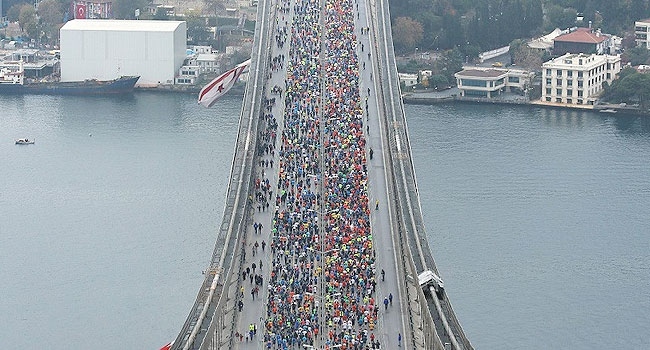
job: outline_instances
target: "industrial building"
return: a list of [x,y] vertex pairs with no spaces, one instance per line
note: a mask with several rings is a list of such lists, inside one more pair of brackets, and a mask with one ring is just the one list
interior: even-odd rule
[[153,86],[161,84],[174,84],[174,78],[186,56],[186,21],[128,20],[76,19],[66,23],[60,30],[61,70],[61,81],[79,81],[88,79],[109,80],[128,75],[141,75],[138,86]]

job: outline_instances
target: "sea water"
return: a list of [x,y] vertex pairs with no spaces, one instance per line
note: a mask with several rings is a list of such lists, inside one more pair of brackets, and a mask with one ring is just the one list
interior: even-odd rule
[[[16,349],[156,349],[175,338],[192,305],[210,258],[223,210],[242,96],[227,96],[209,110],[197,105],[195,95],[137,92],[127,97],[0,96],[0,347]],[[650,118],[537,108],[470,105],[406,106],[406,110],[419,189],[429,241],[452,303],[468,337],[477,349],[617,348],[622,349],[650,348],[650,161]],[[15,138],[35,138],[35,145],[14,145]]]

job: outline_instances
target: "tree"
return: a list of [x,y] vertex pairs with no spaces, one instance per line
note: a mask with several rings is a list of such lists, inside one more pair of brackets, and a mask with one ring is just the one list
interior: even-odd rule
[[396,50],[404,52],[411,51],[419,44],[423,37],[423,29],[422,24],[409,17],[398,17],[393,24],[393,31],[394,45],[396,46]]
[[461,52],[458,48],[454,48],[454,49],[446,51],[443,55],[440,64],[440,73],[446,77],[448,81],[452,81],[455,82],[454,74],[462,70],[463,68],[463,57]]
[[524,22],[526,26],[525,31],[526,29],[529,35],[540,31],[543,25],[544,18],[542,5],[542,1],[534,0],[527,0],[525,5]]
[[624,102],[633,103],[638,102],[642,110],[646,110],[650,105],[650,75],[636,72],[633,68],[627,68],[621,71],[619,79],[614,80],[611,86],[606,87],[604,96],[603,97],[612,102]]
[[149,0],[113,0],[113,9],[115,18],[124,19],[135,19],[135,10],[139,9],[142,14],[145,7],[153,1]]
[[223,0],[203,0],[204,6],[204,14],[216,17],[219,11],[223,11],[226,8]]
[[649,51],[643,46],[636,46],[638,47],[631,48],[626,50],[623,55],[623,59],[629,62],[634,66],[646,63],[650,57]]
[[19,21],[20,12],[21,8],[24,4],[16,4],[12,6],[7,10],[7,17],[9,21],[14,22]]
[[428,80],[428,84],[433,87],[437,89],[443,89],[447,88],[450,84],[448,79],[445,75],[438,74],[431,76]]
[[210,39],[209,33],[206,27],[204,18],[197,13],[191,13],[185,18],[187,26],[187,37],[192,39],[190,40],[195,44],[206,41],[206,40]]
[[57,0],[44,0],[39,3],[37,12],[39,17],[41,26],[47,38],[54,42],[58,41],[59,32],[59,28],[63,18],[63,13],[60,4]]
[[24,5],[20,7],[19,21],[20,27],[22,31],[26,33],[29,38],[35,39],[39,37],[39,33],[40,29],[35,9],[30,5]]
[[542,64],[542,54],[538,51],[529,47],[525,41],[517,39],[510,43],[510,54],[512,62],[524,68],[531,70],[539,70]]
[[549,5],[546,14],[548,22],[546,28],[548,30],[552,30],[555,28],[566,28],[574,26],[576,21],[577,13],[576,9],[570,8],[564,8],[560,6],[556,5]]

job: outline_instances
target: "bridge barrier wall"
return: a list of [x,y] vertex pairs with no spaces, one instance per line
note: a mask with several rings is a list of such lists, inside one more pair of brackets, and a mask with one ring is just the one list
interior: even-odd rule
[[[379,87],[383,92],[384,101],[392,101],[392,113],[386,108],[384,115],[384,121],[390,144],[390,158],[393,180],[396,188],[393,193],[400,199],[395,202],[398,209],[399,235],[404,237],[400,240],[409,247],[404,255],[409,261],[405,268],[408,284],[409,274],[416,282],[418,273],[428,269],[439,275],[438,271],[429,246],[425,230],[414,167],[412,160],[407,124],[397,77],[396,62],[392,45],[386,44],[386,76],[380,74],[383,82]],[[423,290],[419,287],[415,299],[428,315],[421,318],[421,326],[430,331],[425,333],[425,349],[444,349],[443,341],[433,322],[433,313],[444,313],[448,329],[447,333],[451,332],[457,340],[451,339],[455,347],[468,350],[473,349],[457,319],[445,294],[443,299],[444,307],[434,299],[434,305],[428,302]],[[389,8],[386,0],[373,0],[379,1],[380,5],[376,12],[380,18],[381,26],[377,26],[379,37],[386,36],[385,43],[392,43],[392,37],[389,25]],[[417,341],[417,327],[414,327],[414,344],[416,348],[421,348]],[[417,314],[420,308],[414,308],[413,313]],[[388,114],[392,114],[392,123],[390,119]],[[384,91],[384,86],[388,87],[388,91]],[[393,109],[398,106],[397,112]]]
[[246,89],[231,168],[231,176],[226,197],[226,203],[211,262],[192,309],[173,345],[173,349],[229,349],[233,347],[232,336],[238,313],[234,311],[235,301],[223,287],[230,287],[228,281],[233,269],[241,267],[241,253],[243,249],[241,235],[245,231],[250,207],[248,196],[252,188],[254,173],[253,161],[256,153],[261,98],[259,96],[263,91],[268,64],[270,60],[269,51],[261,49],[270,45],[270,36],[261,30],[267,25],[267,18],[271,8],[270,1],[264,0],[258,6],[258,23],[265,23],[256,27],[256,38],[265,41],[256,46],[252,54],[252,63],[250,67],[250,76]]
[[393,236],[396,248],[400,252],[397,254],[398,274],[400,270],[405,276],[397,276],[401,281],[401,295],[405,295],[407,299],[408,328],[412,331],[405,335],[405,344],[410,344],[412,349],[444,349],[442,345],[426,302],[425,296],[417,281],[417,270],[414,264],[414,259],[408,245],[408,233],[403,212],[408,209],[403,208],[404,201],[402,197],[405,193],[400,187],[400,168],[397,164],[402,156],[394,131],[396,115],[402,113],[395,110],[395,105],[401,106],[396,67],[391,35],[388,4],[386,0],[370,0],[369,15],[371,19],[371,33],[376,41],[371,47],[377,61],[376,68],[376,74],[379,78],[375,86],[380,103],[379,115],[383,131],[387,137],[382,138],[384,143],[383,147],[390,155],[384,158],[387,175],[387,184],[389,196],[395,198],[393,210],[389,206]]

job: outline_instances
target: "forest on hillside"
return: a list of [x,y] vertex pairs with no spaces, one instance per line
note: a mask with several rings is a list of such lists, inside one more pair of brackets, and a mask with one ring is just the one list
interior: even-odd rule
[[480,52],[508,45],[512,40],[529,38],[547,33],[556,28],[568,28],[576,26],[599,28],[604,32],[624,37],[633,31],[635,21],[650,17],[650,0],[389,0],[395,48],[398,53],[413,52],[417,47],[421,51],[459,49],[465,56],[474,57]]

